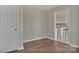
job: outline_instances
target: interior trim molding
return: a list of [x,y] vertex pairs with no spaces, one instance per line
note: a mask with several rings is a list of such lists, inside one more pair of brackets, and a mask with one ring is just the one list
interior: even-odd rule
[[23,47],[18,47],[17,50],[21,50],[25,48],[22,46]]
[[79,48],[79,46],[74,44],[70,44],[72,47]]
[[26,40],[23,42],[29,42],[37,40],[41,40],[43,38],[47,38],[45,37],[38,37],[40,38],[29,39],[31,40]]

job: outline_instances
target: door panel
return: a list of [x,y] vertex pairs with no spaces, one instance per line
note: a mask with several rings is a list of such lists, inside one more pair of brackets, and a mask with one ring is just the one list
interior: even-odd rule
[[19,14],[20,10],[19,12],[19,6],[14,6],[10,5],[8,6],[6,5],[4,6],[5,5],[1,6],[1,13],[2,11],[1,15],[1,19],[2,21],[1,20],[2,26],[1,24],[2,28],[1,27],[2,31],[2,36],[1,37],[3,40],[2,46],[3,44],[2,51],[4,52],[13,51],[11,50],[16,50],[18,47],[20,43],[19,44],[20,40],[20,38],[21,34],[20,36],[21,30],[21,28],[20,23],[21,25],[20,21],[21,23],[20,18],[20,14],[19,16],[20,12]]

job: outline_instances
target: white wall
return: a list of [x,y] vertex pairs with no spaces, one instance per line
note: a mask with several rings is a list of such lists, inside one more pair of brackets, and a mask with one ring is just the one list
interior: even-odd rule
[[23,29],[24,27],[24,41],[33,39],[38,38],[42,36],[42,12],[39,10],[35,10],[37,9],[30,8],[26,6],[24,6],[23,9],[23,13],[24,13],[23,17],[24,21],[23,19],[24,23],[23,21],[24,25]]

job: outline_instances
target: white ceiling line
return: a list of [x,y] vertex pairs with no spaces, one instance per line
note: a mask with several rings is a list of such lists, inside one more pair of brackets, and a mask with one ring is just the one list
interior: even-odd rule
[[29,7],[41,10],[48,10],[57,6],[58,5],[27,5],[25,6]]

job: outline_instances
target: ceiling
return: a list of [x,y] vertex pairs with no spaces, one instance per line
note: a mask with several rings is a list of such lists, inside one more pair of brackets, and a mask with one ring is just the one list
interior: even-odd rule
[[27,7],[29,7],[41,10],[48,10],[57,6],[58,5],[27,5]]

